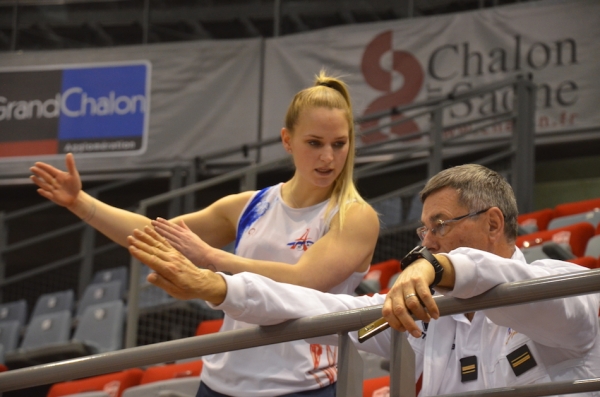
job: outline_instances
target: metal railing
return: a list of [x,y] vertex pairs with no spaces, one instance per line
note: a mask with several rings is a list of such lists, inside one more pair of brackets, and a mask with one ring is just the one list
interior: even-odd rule
[[[176,340],[37,366],[0,373],[0,392],[42,385],[118,371],[126,369],[229,351],[315,337],[337,334],[339,338],[339,347],[337,395],[341,397],[362,395],[362,371],[357,371],[361,366],[353,344],[349,341],[348,333],[363,327],[381,316],[381,305],[289,321],[278,325],[250,328]],[[442,296],[434,297],[441,316],[445,316],[525,303],[600,292],[600,269],[513,282],[499,285],[480,295],[469,299],[460,299]],[[393,330],[392,340],[390,396],[414,397],[414,363],[401,357],[410,357],[411,351],[404,335]],[[545,384],[537,384],[518,387],[483,391],[468,395],[490,396],[505,395],[527,397],[600,390],[600,378]],[[410,385],[401,391],[401,380]]]

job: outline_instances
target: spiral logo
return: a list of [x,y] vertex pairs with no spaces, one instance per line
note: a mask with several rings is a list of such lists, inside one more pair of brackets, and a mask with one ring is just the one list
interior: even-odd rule
[[[384,93],[369,104],[364,113],[365,115],[412,103],[422,88],[424,77],[424,71],[416,57],[409,52],[392,49],[392,31],[386,31],[375,37],[367,46],[364,52],[361,63],[361,69],[366,82],[373,88]],[[379,130],[366,134],[361,137],[362,142],[367,144],[388,139],[390,134],[399,136],[419,131],[418,125],[413,120],[390,127],[389,133]],[[360,123],[363,131],[383,124],[382,119]],[[390,117],[392,122],[403,117],[402,113]]]

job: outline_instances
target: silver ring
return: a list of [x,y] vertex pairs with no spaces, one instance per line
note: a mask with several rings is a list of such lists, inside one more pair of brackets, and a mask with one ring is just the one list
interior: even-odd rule
[[412,297],[416,297],[418,295],[414,293],[412,293],[405,296],[405,301]]

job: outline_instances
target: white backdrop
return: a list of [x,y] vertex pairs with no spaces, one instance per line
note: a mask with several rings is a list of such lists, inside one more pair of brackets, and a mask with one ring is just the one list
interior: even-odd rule
[[[356,116],[453,92],[507,78],[516,74],[532,73],[534,82],[539,85],[536,130],[541,133],[553,130],[600,126],[600,2],[596,0],[534,2],[465,13],[341,27],[267,40],[263,117],[263,135],[269,137],[279,133],[286,108],[293,94],[311,83],[315,74],[323,67],[333,74],[342,76],[351,87]],[[477,114],[503,110],[503,97],[494,102],[491,98],[455,106],[451,113],[456,122]],[[387,135],[371,136],[371,140],[385,139],[403,131],[388,131]],[[407,125],[408,130],[420,129],[419,125]]]

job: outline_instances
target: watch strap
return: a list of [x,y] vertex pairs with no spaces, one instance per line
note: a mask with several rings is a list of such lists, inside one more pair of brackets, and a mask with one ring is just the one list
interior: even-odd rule
[[418,259],[422,258],[426,260],[433,266],[435,274],[434,281],[429,287],[433,288],[441,281],[443,274],[444,269],[440,264],[435,257],[426,247],[422,246],[417,246],[406,255],[401,261],[401,269],[404,270],[408,266]]

